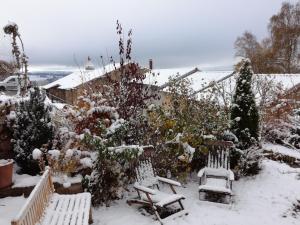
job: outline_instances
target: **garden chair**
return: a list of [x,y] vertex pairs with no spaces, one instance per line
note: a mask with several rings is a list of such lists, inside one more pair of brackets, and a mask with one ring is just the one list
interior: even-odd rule
[[217,141],[213,142],[207,143],[209,150],[207,160],[206,167],[202,168],[198,173],[198,177],[200,178],[199,193],[199,200],[205,200],[210,194],[210,197],[214,197],[215,200],[220,200],[220,197],[225,197],[225,203],[230,203],[232,194],[232,182],[234,179],[234,173],[230,169],[230,147],[233,145],[232,142],[222,141]]
[[[163,221],[173,219],[188,214],[183,205],[182,200],[186,198],[181,194],[177,194],[174,186],[181,187],[181,183],[166,178],[160,177],[156,175],[154,170],[150,159],[140,161],[140,162],[136,169],[136,182],[134,186],[138,194],[138,198],[129,200],[127,201],[129,205],[134,204],[141,204],[145,206],[150,207],[161,224],[163,224]],[[173,205],[174,203],[178,203],[180,207],[175,210],[176,212],[166,218],[162,218],[159,212],[170,210],[169,206]],[[161,189],[160,183],[166,184],[171,188],[172,193],[163,192]]]

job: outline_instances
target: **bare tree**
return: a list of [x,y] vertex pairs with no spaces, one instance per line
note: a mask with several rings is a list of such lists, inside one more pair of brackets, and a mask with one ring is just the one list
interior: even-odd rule
[[299,71],[299,51],[298,46],[300,34],[300,1],[294,5],[286,2],[282,4],[281,9],[279,13],[271,17],[270,21],[269,28],[271,34],[271,38],[273,46],[273,49],[276,55],[276,63],[282,67],[285,72],[290,73],[294,72]]
[[[253,34],[246,31],[242,36],[238,37],[235,43],[236,55],[242,57],[250,59],[252,64],[252,68],[255,73],[292,73],[300,71],[299,61],[300,61],[299,47],[300,43],[300,1],[294,5],[289,3],[283,3],[279,13],[271,17],[269,25],[270,37],[268,37],[259,42]],[[241,65],[237,65],[238,68]]]

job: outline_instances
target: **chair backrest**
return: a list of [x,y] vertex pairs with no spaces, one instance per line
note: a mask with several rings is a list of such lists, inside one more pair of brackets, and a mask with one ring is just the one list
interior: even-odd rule
[[207,162],[206,164],[208,168],[215,168],[213,169],[223,168],[227,170],[231,169],[230,168],[230,147],[234,146],[233,145],[232,142],[224,141],[212,141],[214,142],[210,142],[206,143],[209,149],[207,160]]
[[158,181],[154,170],[152,164],[151,159],[144,159],[146,160],[141,160],[135,170],[136,172],[136,180],[139,184],[143,186],[148,187],[158,184]]
[[54,191],[54,187],[52,182],[50,170],[48,167],[42,176],[41,179],[35,187],[26,201],[25,205],[23,207],[16,217],[12,220],[11,225],[33,225],[39,222],[40,221],[45,209],[47,206],[50,198]]

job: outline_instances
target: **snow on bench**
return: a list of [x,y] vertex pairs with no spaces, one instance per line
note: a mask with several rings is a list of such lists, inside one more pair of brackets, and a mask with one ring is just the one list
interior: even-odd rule
[[11,222],[12,225],[66,225],[64,224],[73,225],[86,225],[90,222],[92,222],[91,213],[91,197],[90,193],[82,193],[71,195],[60,195],[54,192],[54,188],[49,167],[42,176],[40,180],[31,193],[22,209],[18,214]]

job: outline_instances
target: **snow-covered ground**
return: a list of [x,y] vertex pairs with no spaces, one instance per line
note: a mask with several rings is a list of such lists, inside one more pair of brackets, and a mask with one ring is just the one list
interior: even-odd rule
[[[182,225],[186,224],[193,225],[263,225],[299,225],[300,215],[295,219],[291,214],[291,208],[296,201],[300,199],[300,181],[297,173],[299,171],[292,168],[285,164],[265,159],[262,163],[263,168],[259,175],[252,177],[244,178],[234,182],[233,187],[235,196],[233,197],[234,201],[231,205],[201,201],[198,198],[198,186],[196,180],[191,182],[184,188],[178,190],[178,192],[184,194],[186,197],[184,204],[190,215],[166,222],[166,224],[175,225]],[[127,206],[125,199],[113,203],[110,207],[102,207],[93,209],[93,213],[94,225],[141,225],[160,224],[151,216],[145,216],[134,206]],[[24,197],[9,197],[0,199],[0,225],[8,224],[12,218],[18,211],[25,201]]]
[[[287,165],[269,160],[263,160],[263,169],[260,174],[254,177],[244,178],[238,181],[234,182],[233,186],[235,196],[233,198],[235,202],[230,205],[201,201],[198,199],[197,186],[197,182],[192,182],[188,184],[186,188],[177,191],[184,194],[187,198],[184,202],[185,207],[189,211],[189,215],[172,221],[169,221],[165,224],[170,224],[182,225],[186,224],[191,225],[235,225],[279,225],[300,224],[300,216],[294,219],[291,215],[290,209],[297,199],[300,199],[300,180],[297,180],[297,174],[288,172],[295,170]],[[128,206],[124,200],[116,202],[112,207],[102,207],[93,210],[94,224],[101,225],[132,225],[139,224],[141,225],[160,224],[156,221],[155,223],[152,217],[143,215],[134,207]]]
[[[27,187],[36,185],[39,181],[40,180],[40,176],[39,175],[35,176],[33,176],[25,174],[20,175],[16,173],[14,173],[13,176],[13,188],[22,187]],[[81,175],[77,175],[73,177],[59,176],[54,176],[53,178],[53,182],[56,182],[60,184],[68,183],[72,184],[76,183],[80,183],[82,179],[82,177]]]
[[11,219],[15,216],[25,203],[26,199],[22,196],[20,197],[9,197],[0,199],[0,224],[3,225],[9,225],[11,221]]
[[300,160],[300,150],[298,149],[293,149],[289,148],[279,145],[277,145],[269,143],[264,143],[263,146],[264,149],[272,151],[276,153],[281,153],[281,154],[296,158]]

